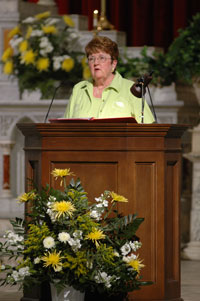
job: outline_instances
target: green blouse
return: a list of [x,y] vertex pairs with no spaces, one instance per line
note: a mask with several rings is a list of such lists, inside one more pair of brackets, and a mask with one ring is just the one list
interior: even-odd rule
[[[100,118],[127,117],[134,116],[139,124],[141,121],[142,99],[136,97],[131,93],[130,89],[133,84],[133,82],[124,78],[117,72],[116,73],[114,79],[108,87],[104,89],[102,94],[102,98],[97,98],[93,96],[93,86],[92,82],[88,81],[82,81],[75,85],[63,118],[87,118],[91,117]],[[145,100],[144,111],[144,123],[150,123],[155,122],[151,111],[146,101]]]

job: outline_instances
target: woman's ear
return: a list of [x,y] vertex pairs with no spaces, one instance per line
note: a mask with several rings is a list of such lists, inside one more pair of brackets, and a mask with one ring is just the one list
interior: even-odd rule
[[113,60],[112,63],[112,71],[113,73],[116,69],[117,65],[117,60]]

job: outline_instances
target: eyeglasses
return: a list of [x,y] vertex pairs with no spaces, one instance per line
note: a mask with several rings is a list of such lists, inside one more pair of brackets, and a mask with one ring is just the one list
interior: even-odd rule
[[92,64],[96,63],[94,62],[97,61],[100,63],[105,63],[106,61],[107,60],[112,58],[110,57],[106,57],[102,55],[101,55],[97,57],[92,56],[88,57],[88,62]]

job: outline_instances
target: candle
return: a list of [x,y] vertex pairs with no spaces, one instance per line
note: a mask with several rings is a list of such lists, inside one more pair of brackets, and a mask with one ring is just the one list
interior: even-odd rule
[[97,28],[98,18],[98,10],[94,10],[93,13],[93,29],[96,29]]
[[101,0],[101,15],[105,16],[106,14],[106,4],[105,0]]

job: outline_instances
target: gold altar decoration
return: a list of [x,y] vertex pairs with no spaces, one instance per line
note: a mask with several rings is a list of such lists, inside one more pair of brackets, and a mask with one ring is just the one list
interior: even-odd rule
[[[94,32],[96,30],[97,32],[103,30],[112,30],[114,29],[114,25],[113,25],[107,20],[106,13],[106,0],[101,0],[101,12],[99,20],[98,19],[98,10],[95,10],[93,13],[93,28]],[[98,20],[97,25],[96,24],[96,20]]]

